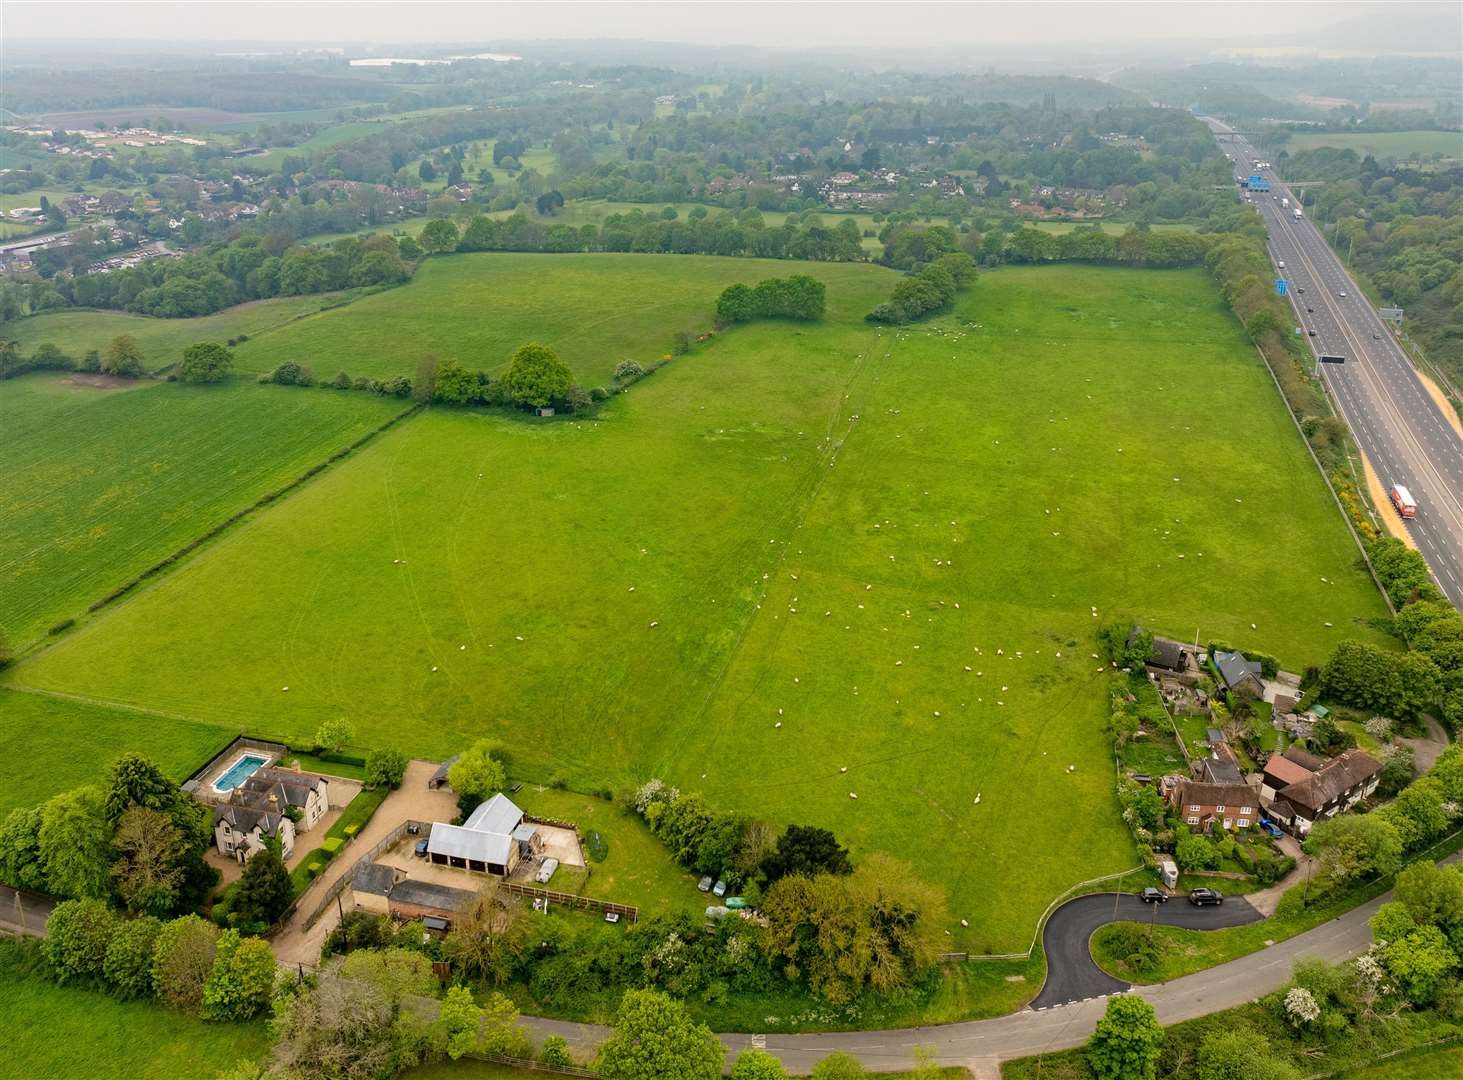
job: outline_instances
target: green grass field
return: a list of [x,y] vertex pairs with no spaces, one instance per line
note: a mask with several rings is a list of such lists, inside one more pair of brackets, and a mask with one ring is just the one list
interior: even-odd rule
[[555,255],[514,253],[483,253],[432,258],[419,268],[412,282],[250,339],[236,351],[244,370],[264,371],[289,358],[308,363],[325,379],[340,371],[374,377],[413,373],[420,356],[429,352],[475,369],[503,372],[514,349],[529,339],[553,345],[586,386],[610,382],[615,365],[626,357],[649,363],[670,352],[674,332],[710,330],[717,296],[729,284],[808,272],[829,284],[829,306],[836,320],[856,320],[886,296],[895,279],[894,272],[859,264],[818,264],[754,259],[618,254]]
[[33,641],[61,618],[82,616],[88,605],[257,499],[404,410],[402,401],[323,390],[298,391],[235,379],[222,386],[199,388],[148,380],[117,391],[74,384],[60,374],[44,373],[0,383],[0,431],[5,432],[7,482],[0,496],[0,626],[17,647]]
[[1354,150],[1358,155],[1399,160],[1436,155],[1455,160],[1463,158],[1463,131],[1409,131],[1405,132],[1332,133],[1296,132],[1285,145],[1292,155],[1301,151],[1325,147]]
[[[1099,225],[1104,233],[1111,235],[1121,235],[1133,227],[1132,223],[1108,221],[1094,222],[1060,221],[1022,221],[1023,225],[1036,228],[1044,232],[1059,234],[1069,233],[1082,226]],[[1194,232],[1194,226],[1185,224],[1172,224],[1156,223],[1149,226],[1152,232]]]
[[[896,333],[859,320],[892,279],[873,267],[811,267],[830,276],[830,318],[820,327],[772,323],[738,328],[659,372],[589,420],[542,423],[516,416],[435,410],[409,422],[8,676],[23,685],[111,700],[225,725],[307,735],[326,716],[351,716],[360,746],[392,743],[419,755],[445,755],[483,734],[512,745],[519,775],[621,789],[653,773],[749,814],[831,826],[855,851],[894,850],[950,891],[952,945],[999,952],[1025,949],[1039,911],[1069,884],[1137,863],[1113,800],[1103,681],[1090,654],[1098,621],[1123,615],[1186,639],[1198,633],[1273,653],[1288,667],[1319,662],[1343,636],[1384,640],[1362,622],[1384,610],[1271,382],[1203,272],[1052,266],[986,274],[950,316]],[[517,271],[535,257],[480,255],[429,267],[420,316],[400,307],[396,323],[361,303],[336,315],[338,339],[365,341],[484,321],[483,296],[510,308],[513,289],[559,298],[566,353],[588,363],[568,299],[590,288]],[[649,296],[761,273],[755,262],[585,256],[602,281],[612,270]],[[538,259],[554,273],[572,273],[580,259]]]
[[1447,1049],[1410,1055],[1401,1055],[1385,1063],[1347,1073],[1346,1080],[1454,1080],[1463,1074],[1463,1047],[1455,1046]]
[[39,962],[35,945],[0,940],[0,1011],[9,1025],[3,1074],[33,1080],[70,1080],[81,1076],[93,1080],[172,1080],[185,1076],[212,1077],[232,1067],[239,1059],[260,1059],[269,1046],[268,1030],[263,1021],[249,1024],[209,1023],[150,1002],[121,1002],[99,991],[58,986],[37,970]]
[[208,723],[102,706],[62,698],[0,689],[0,729],[6,754],[16,763],[0,791],[0,816],[18,807],[35,805],[64,789],[101,781],[111,760],[131,750],[152,758],[168,775],[181,781],[223,748],[239,732]]
[[178,362],[185,347],[199,341],[225,342],[242,334],[252,336],[278,328],[298,318],[319,313],[323,304],[338,303],[344,294],[320,294],[252,302],[229,308],[211,315],[184,319],[164,319],[112,311],[80,309],[49,312],[24,318],[8,325],[7,333],[27,354],[43,343],[55,343],[69,355],[78,358],[91,349],[101,350],[115,336],[125,333],[134,336],[142,347],[149,370],[156,370]]

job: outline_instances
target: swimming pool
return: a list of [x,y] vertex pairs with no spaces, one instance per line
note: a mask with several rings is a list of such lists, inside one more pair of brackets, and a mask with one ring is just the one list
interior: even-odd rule
[[261,755],[247,754],[242,756],[236,761],[214,782],[213,786],[217,792],[229,792],[240,785],[259,768],[267,764],[269,759]]

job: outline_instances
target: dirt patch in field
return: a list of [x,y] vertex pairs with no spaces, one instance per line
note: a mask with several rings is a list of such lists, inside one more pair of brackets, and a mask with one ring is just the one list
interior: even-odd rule
[[1366,455],[1362,452],[1361,455],[1368,491],[1380,517],[1391,535],[1403,541],[1407,546],[1416,550],[1417,546],[1387,494],[1387,490],[1379,479]]
[[1443,390],[1434,380],[1418,369],[1417,374],[1419,379],[1440,410],[1459,436],[1463,438],[1463,421]]
[[64,385],[80,389],[90,389],[112,391],[135,389],[148,384],[145,380],[94,373],[76,373],[61,381]]

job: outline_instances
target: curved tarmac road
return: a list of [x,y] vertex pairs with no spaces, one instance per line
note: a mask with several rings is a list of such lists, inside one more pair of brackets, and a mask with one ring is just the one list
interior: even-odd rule
[[[999,1061],[1077,1046],[1084,1043],[1107,1008],[1104,996],[1046,1008],[1030,1008],[999,1018],[917,1028],[796,1035],[719,1034],[729,1051],[729,1062],[743,1050],[759,1046],[780,1059],[790,1072],[807,1073],[825,1056],[839,1050],[859,1058],[870,1071],[892,1071],[914,1068],[917,1048],[932,1052],[941,1064],[969,1067],[980,1080],[999,1080]],[[1137,987],[1134,991],[1154,1005],[1158,1020],[1166,1025],[1243,1004],[1279,988],[1289,979],[1294,961],[1303,954],[1337,962],[1362,953],[1372,941],[1368,920],[1392,897],[1390,891],[1314,929],[1225,964],[1161,984]],[[606,1027],[526,1017],[521,1021],[536,1038],[558,1033],[579,1051],[591,1051],[609,1035]],[[1105,905],[1094,903],[1102,897],[1076,899],[1055,913],[1075,904],[1083,920],[1100,915],[1103,905],[1109,915],[1092,926],[1111,920],[1112,894],[1106,894]],[[1226,901],[1223,914],[1210,909],[1199,916],[1237,917],[1237,923],[1249,922],[1237,900]],[[1152,916],[1136,898],[1128,898],[1145,910],[1138,917]],[[1118,917],[1126,917],[1119,897]]]
[[1137,895],[1122,893],[1099,893],[1076,897],[1053,912],[1043,931],[1042,941],[1048,969],[1046,981],[1030,1008],[1042,1009],[1129,990],[1131,984],[1116,979],[1100,969],[1091,956],[1089,941],[1096,929],[1119,920],[1205,930],[1233,927],[1259,921],[1263,916],[1245,900],[1236,896],[1217,906],[1195,907],[1184,897],[1176,897],[1164,904],[1145,904]]

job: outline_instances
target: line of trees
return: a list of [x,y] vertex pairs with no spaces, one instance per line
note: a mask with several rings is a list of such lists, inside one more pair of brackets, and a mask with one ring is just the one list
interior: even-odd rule
[[826,289],[824,284],[811,276],[799,274],[784,278],[765,279],[754,286],[735,284],[724,290],[718,298],[716,309],[716,322],[724,325],[764,318],[785,318],[803,321],[816,321],[823,317],[826,305]]
[[871,323],[904,324],[927,315],[948,309],[953,303],[958,291],[972,283],[976,275],[975,262],[967,253],[955,251],[940,255],[931,262],[914,270],[896,284],[889,301],[880,304],[865,317]]

